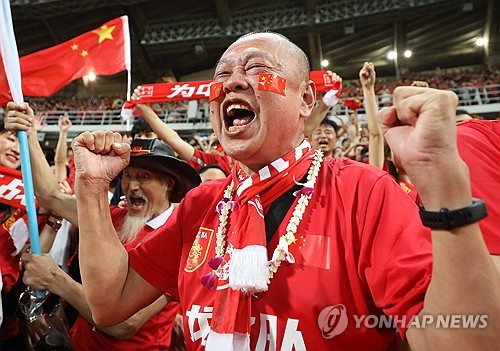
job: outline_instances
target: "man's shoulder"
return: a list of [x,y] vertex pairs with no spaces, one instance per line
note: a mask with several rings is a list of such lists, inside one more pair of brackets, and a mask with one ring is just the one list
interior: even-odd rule
[[221,188],[226,184],[228,183],[228,178],[224,178],[226,179],[218,179],[205,182],[202,183],[192,190],[203,193],[205,192],[216,191],[216,190]]
[[197,202],[201,200],[210,199],[214,198],[218,193],[223,191],[224,187],[228,184],[229,181],[228,178],[225,179],[212,180],[207,182],[202,183],[188,192],[188,193],[183,201],[185,203],[190,203]]
[[346,158],[328,158],[324,160],[322,167],[329,177],[343,177],[372,179],[375,180],[381,177],[389,175],[388,173],[374,166],[361,162],[356,161]]
[[322,192],[328,192],[342,194],[341,196],[353,196],[360,200],[366,200],[370,197],[374,190],[382,191],[388,187],[399,187],[390,174],[374,166],[345,158],[337,159],[325,159],[319,172],[317,183]]
[[457,123],[457,133],[460,137],[460,135],[467,135],[472,130],[479,131],[485,133],[491,133],[500,134],[500,120],[483,120],[471,119],[467,120]]

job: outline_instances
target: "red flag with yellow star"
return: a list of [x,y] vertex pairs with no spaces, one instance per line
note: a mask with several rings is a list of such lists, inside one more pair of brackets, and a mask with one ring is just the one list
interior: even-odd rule
[[279,76],[275,74],[269,73],[263,73],[259,75],[258,90],[268,91],[276,93],[285,96],[286,86],[286,79]]
[[[112,75],[130,68],[130,40],[127,16],[122,16],[106,23],[95,29],[60,44],[25,56],[20,58],[22,81],[22,88],[24,96],[51,96],[72,81],[87,75],[91,72],[97,75]],[[8,85],[0,84],[0,106],[12,99],[8,90]],[[5,73],[0,69],[0,82],[5,80]]]

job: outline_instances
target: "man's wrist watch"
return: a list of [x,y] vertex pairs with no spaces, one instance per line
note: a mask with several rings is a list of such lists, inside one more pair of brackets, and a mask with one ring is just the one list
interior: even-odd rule
[[484,218],[488,215],[485,203],[482,199],[474,198],[472,200],[472,204],[466,207],[460,209],[452,210],[451,211],[445,208],[435,212],[431,211],[426,211],[424,207],[420,207],[420,215],[423,225],[430,228],[441,229],[452,229],[474,223]]
[[62,224],[62,219],[51,216],[47,219],[46,224],[49,225],[55,231],[57,232],[60,228]]

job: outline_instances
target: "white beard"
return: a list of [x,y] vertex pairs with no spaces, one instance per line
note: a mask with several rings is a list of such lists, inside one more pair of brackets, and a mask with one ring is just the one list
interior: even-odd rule
[[139,234],[148,221],[153,218],[153,214],[149,214],[146,216],[131,216],[127,213],[123,222],[119,229],[117,231],[118,236],[121,242],[124,244],[131,242],[136,239]]

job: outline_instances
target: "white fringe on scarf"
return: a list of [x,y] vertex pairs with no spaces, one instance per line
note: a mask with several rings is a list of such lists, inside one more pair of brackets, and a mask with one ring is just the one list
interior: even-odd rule
[[229,265],[229,284],[230,288],[241,291],[244,293],[253,294],[259,292],[267,291],[268,287],[268,279],[269,275],[267,262],[268,260],[266,247],[258,245],[252,245],[239,249],[233,249],[231,253],[231,257]]
[[221,334],[210,330],[205,347],[205,351],[250,351],[250,335],[248,334],[237,333],[231,334]]

